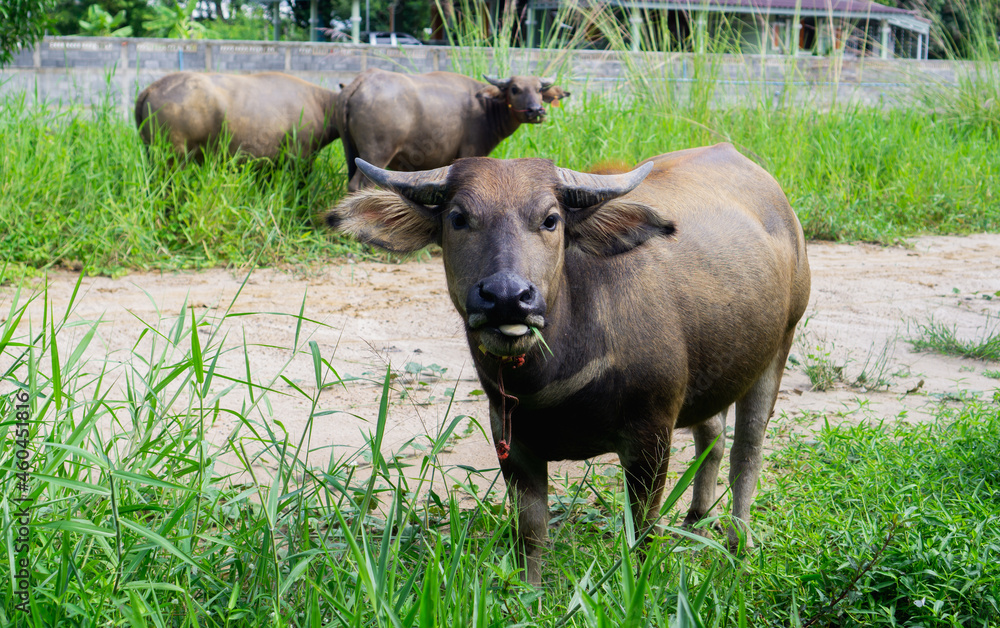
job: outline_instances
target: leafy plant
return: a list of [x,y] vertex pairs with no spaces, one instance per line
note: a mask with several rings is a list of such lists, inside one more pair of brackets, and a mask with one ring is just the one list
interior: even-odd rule
[[99,5],[95,4],[88,7],[86,19],[81,19],[79,23],[82,33],[91,36],[129,37],[133,34],[131,26],[120,26],[125,22],[126,16],[125,10],[121,10],[113,16]]
[[193,13],[198,4],[198,0],[189,0],[185,6],[180,0],[176,0],[172,3],[152,5],[153,17],[144,22],[143,26],[151,36],[184,39],[199,39],[212,36],[205,25],[193,19]]

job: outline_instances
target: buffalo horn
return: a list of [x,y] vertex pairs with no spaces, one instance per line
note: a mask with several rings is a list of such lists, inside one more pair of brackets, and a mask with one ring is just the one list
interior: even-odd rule
[[372,181],[381,187],[389,189],[406,198],[421,205],[429,206],[440,205],[446,201],[448,166],[426,171],[408,172],[401,172],[391,171],[379,168],[358,157],[355,161],[358,168]]
[[540,78],[541,84],[540,91],[544,91],[551,87],[555,82],[555,78]]
[[564,203],[567,207],[580,209],[593,206],[626,194],[634,189],[643,181],[653,168],[653,163],[648,163],[627,173],[611,175],[598,175],[577,172],[569,169],[557,168],[557,174],[559,182],[559,190]]
[[502,91],[507,89],[510,83],[510,79],[504,80],[486,75],[483,75],[483,78],[488,82]]

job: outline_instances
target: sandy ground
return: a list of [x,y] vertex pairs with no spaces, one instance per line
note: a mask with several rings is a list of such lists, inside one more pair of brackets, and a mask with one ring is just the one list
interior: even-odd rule
[[[174,273],[134,273],[118,279],[84,277],[69,321],[99,321],[97,336],[83,355],[93,359],[136,363],[131,351],[148,352],[153,334],[139,335],[148,326],[167,334],[180,314],[201,319],[200,337],[209,359],[220,344],[230,350],[220,357],[217,373],[245,379],[244,342],[253,381],[273,389],[250,415],[297,442],[304,432],[315,463],[354,452],[375,428],[381,385],[388,367],[395,373],[383,453],[398,452],[407,441],[428,442],[421,435],[439,433],[449,416],[449,389],[456,389],[450,416],[468,415],[486,427],[489,413],[472,369],[459,318],[449,303],[440,259],[395,265],[349,262],[304,272],[255,270],[240,290],[247,273],[220,270]],[[959,337],[974,338],[1000,318],[1000,234],[967,236],[915,238],[906,248],[812,242],[808,250],[813,272],[812,299],[792,355],[798,363],[787,368],[770,430],[772,446],[779,446],[789,432],[808,430],[822,423],[899,417],[923,421],[951,397],[981,395],[990,398],[1000,382],[982,373],[999,365],[912,351],[905,339],[916,335],[916,325],[931,320],[957,326]],[[496,469],[495,451],[488,438],[464,422],[442,458],[445,464]],[[842,369],[848,382],[864,371],[880,375],[888,384],[873,390],[840,382],[828,391],[813,390],[803,366],[822,361]],[[310,409],[317,385],[307,342],[313,341],[346,383],[323,389],[309,430]],[[48,276],[50,303],[57,313],[65,310],[79,275],[56,271]],[[61,356],[67,356],[90,326],[79,324],[65,327],[59,338]],[[223,413],[209,432],[212,440],[220,443],[239,427],[237,420]],[[676,468],[691,458],[690,435],[678,434]],[[22,325],[41,329],[41,299],[32,305]],[[579,474],[582,462],[552,464],[552,474]],[[14,288],[0,288],[0,321],[8,312]],[[227,395],[223,404],[238,409],[250,400],[240,392]],[[304,304],[297,352],[291,351]],[[249,316],[223,318],[226,309]],[[121,385],[124,368],[111,370]],[[214,393],[229,385],[219,379]]]

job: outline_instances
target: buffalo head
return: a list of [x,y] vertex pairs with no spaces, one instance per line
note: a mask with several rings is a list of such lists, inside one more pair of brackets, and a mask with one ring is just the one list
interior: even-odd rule
[[478,97],[488,98],[505,103],[517,121],[521,123],[539,123],[544,120],[546,112],[542,104],[557,102],[571,94],[554,85],[554,79],[541,78],[532,76],[516,76],[506,79],[501,79],[485,76],[483,77],[490,85],[480,90]]
[[498,160],[487,158],[466,158],[438,170],[406,173],[381,170],[359,159],[356,165],[373,181],[387,190],[366,190],[350,196],[328,214],[327,221],[333,227],[365,241],[397,252],[415,251],[433,242],[441,244],[451,299],[465,321],[470,343],[500,357],[524,354],[538,341],[529,328],[545,329],[549,313],[561,295],[565,248],[573,246],[598,257],[625,253],[655,235],[672,233],[674,226],[646,204],[622,198],[640,184],[654,167],[649,163],[625,174],[591,175],[555,167],[551,161],[539,159]]

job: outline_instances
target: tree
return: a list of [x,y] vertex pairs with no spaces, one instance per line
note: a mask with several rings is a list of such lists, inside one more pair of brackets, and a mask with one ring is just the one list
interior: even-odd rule
[[3,26],[0,30],[0,67],[13,60],[14,53],[22,46],[31,47],[43,37],[48,20],[48,11],[51,6],[51,0],[4,0],[0,5],[0,22]]

